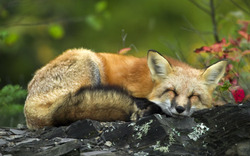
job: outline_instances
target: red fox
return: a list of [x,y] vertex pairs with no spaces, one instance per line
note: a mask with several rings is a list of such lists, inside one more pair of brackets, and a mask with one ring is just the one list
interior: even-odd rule
[[176,117],[183,116],[190,116],[193,112],[198,110],[212,107],[212,93],[221,78],[223,77],[227,63],[226,61],[220,61],[204,70],[193,68],[186,64],[168,57],[165,57],[153,50],[149,50],[147,58],[138,58],[134,57],[108,53],[95,53],[86,49],[72,49],[65,52],[37,71],[28,86],[28,95],[25,104],[24,111],[26,118],[27,127],[30,129],[38,129],[47,126],[56,126],[68,124],[77,120],[84,119],[90,119],[102,121],[110,121],[121,120],[125,121],[134,120],[147,114],[152,107],[141,107],[137,105],[136,98],[144,98],[153,103],[160,108],[162,112],[170,116]]

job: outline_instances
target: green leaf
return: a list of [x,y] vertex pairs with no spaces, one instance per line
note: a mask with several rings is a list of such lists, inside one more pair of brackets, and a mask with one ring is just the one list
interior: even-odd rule
[[90,15],[86,17],[86,21],[88,25],[90,25],[93,29],[97,30],[101,30],[102,28],[102,24],[101,20],[97,18],[97,17],[93,15]]
[[18,85],[7,85],[3,87],[0,91],[0,106],[8,105],[13,104],[22,104],[22,103],[24,100],[27,94],[27,91],[23,89]]
[[2,107],[1,107],[0,112],[1,114],[5,114],[16,115],[14,114],[19,113],[23,112],[23,107],[25,106],[18,104],[14,104],[10,105],[6,105]]
[[100,1],[96,3],[95,8],[96,12],[98,12],[98,13],[102,12],[107,9],[107,5],[108,7],[107,1]]
[[5,36],[4,40],[5,44],[10,45],[14,44],[18,39],[19,36],[17,34],[11,33],[13,34],[9,34]]
[[0,32],[0,40],[4,40],[8,34],[8,32],[6,31],[2,31],[4,32]]
[[222,92],[227,91],[231,85],[229,81],[225,81],[224,84],[218,89]]
[[54,24],[50,26],[49,29],[49,33],[51,36],[52,37],[55,39],[61,39],[64,35],[64,30],[62,26],[57,24]]

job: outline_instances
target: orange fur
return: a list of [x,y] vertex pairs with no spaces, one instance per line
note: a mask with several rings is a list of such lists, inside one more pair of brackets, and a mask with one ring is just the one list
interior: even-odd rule
[[[95,53],[89,50],[83,49],[72,49],[67,51],[37,71],[34,77],[28,85],[28,95],[25,104],[24,112],[26,117],[27,126],[31,129],[41,128],[45,126],[51,126],[75,121],[76,120],[88,118],[103,121],[125,120],[142,116],[143,111],[137,108],[136,104],[130,95],[139,98],[146,98],[160,107],[164,113],[173,116],[187,116],[191,115],[193,111],[211,107],[211,99],[212,91],[224,73],[226,62],[220,62],[210,67],[206,70],[201,70],[193,68],[186,64],[170,58],[165,58],[155,51],[148,51],[148,58],[137,58],[132,56],[128,56],[106,53]],[[98,86],[117,86],[128,91],[129,94],[111,89],[98,88]],[[80,88],[86,88],[84,91]]]

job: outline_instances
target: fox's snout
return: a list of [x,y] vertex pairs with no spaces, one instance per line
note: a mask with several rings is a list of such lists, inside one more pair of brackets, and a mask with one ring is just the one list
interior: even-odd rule
[[179,104],[175,102],[170,100],[166,100],[165,102],[153,101],[151,102],[153,102],[161,108],[162,112],[163,112],[167,115],[176,117],[179,116],[179,117],[182,116],[191,116],[194,111],[195,111],[195,107],[190,104],[191,103]]
[[180,106],[176,106],[175,108],[176,110],[179,114],[183,113],[186,109],[184,107]]
[[191,99],[185,96],[185,94],[183,95],[178,95],[178,94],[171,100],[170,111],[171,113],[175,115],[180,115],[187,116],[191,115],[190,109],[191,107]]
[[184,105],[179,105],[175,103],[176,104],[171,104],[171,107],[166,109],[169,109],[168,113],[169,112],[170,112],[169,115],[174,116],[188,116],[192,115],[193,110],[191,108],[188,104]]

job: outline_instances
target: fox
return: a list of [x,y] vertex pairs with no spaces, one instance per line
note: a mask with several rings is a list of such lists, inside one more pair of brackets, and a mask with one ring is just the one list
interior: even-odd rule
[[37,71],[35,73],[32,80],[28,83],[28,93],[24,107],[24,112],[26,119],[26,124],[29,129],[39,129],[48,126],[56,126],[67,125],[77,120],[90,119],[100,121],[134,121],[140,118],[159,111],[171,117],[187,117],[192,115],[196,111],[213,107],[212,100],[212,95],[215,88],[224,75],[227,63],[227,61],[223,60],[211,65],[205,69],[197,69],[185,63],[163,55],[155,50],[149,50],[146,57],[139,58],[137,57],[103,52],[97,53],[87,49],[80,48],[76,49],[70,49],[66,51]]

